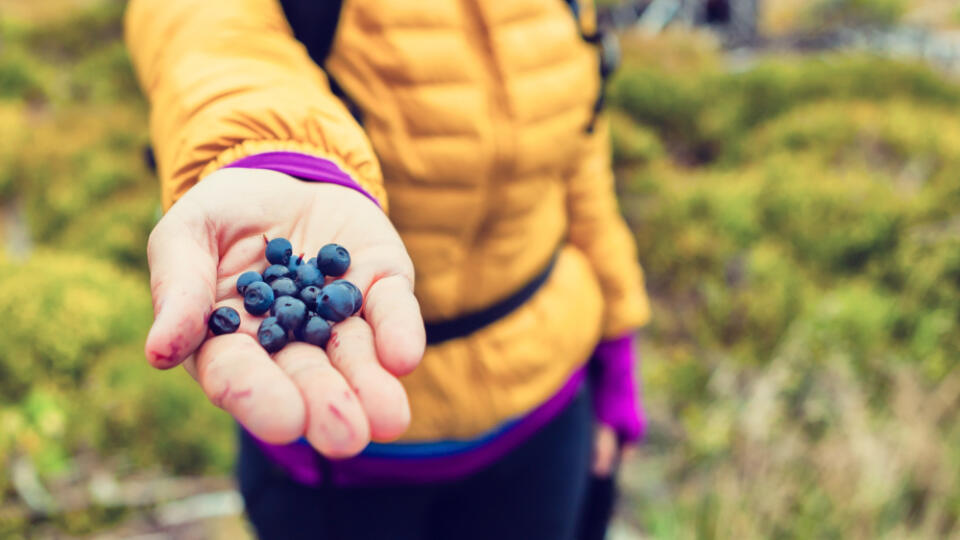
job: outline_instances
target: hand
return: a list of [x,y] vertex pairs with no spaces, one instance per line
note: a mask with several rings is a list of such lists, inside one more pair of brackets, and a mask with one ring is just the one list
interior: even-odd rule
[[635,450],[634,445],[625,445],[621,447],[617,434],[612,428],[599,422],[595,428],[594,441],[594,448],[592,470],[595,477],[607,477],[614,473],[617,465],[622,461],[631,457]]
[[[342,186],[302,181],[277,172],[248,169],[223,169],[193,186],[167,213],[149,236],[148,253],[155,320],[146,340],[145,354],[152,365],[163,370],[183,363],[213,404],[226,410],[258,438],[274,444],[288,443],[303,436],[323,455],[343,458],[359,453],[370,440],[387,441],[399,437],[409,425],[411,408],[398,377],[413,371],[423,356],[425,344],[423,321],[413,293],[413,265],[395,229],[377,206],[358,192]],[[361,313],[336,325],[326,351],[305,343],[291,343],[271,358],[255,339],[261,319],[246,312],[235,286],[238,275],[247,270],[265,270],[263,237],[285,237],[309,259],[326,243],[337,242],[351,251],[352,265],[345,277],[359,287],[365,299]],[[237,333],[208,338],[207,319],[212,310],[224,305],[235,308],[243,321]]]

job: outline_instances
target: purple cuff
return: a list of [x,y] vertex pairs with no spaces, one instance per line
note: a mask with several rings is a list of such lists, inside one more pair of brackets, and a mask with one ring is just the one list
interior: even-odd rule
[[631,334],[620,338],[601,342],[594,351],[590,367],[590,382],[595,416],[598,421],[614,429],[622,442],[634,442],[643,437],[646,429],[646,417],[643,409],[641,396],[634,373],[638,361],[635,355],[635,336]]
[[279,172],[305,180],[315,181],[335,184],[356,190],[371,200],[379,207],[380,203],[357,182],[330,160],[295,152],[278,151],[256,154],[242,158],[224,168],[243,168],[264,169]]

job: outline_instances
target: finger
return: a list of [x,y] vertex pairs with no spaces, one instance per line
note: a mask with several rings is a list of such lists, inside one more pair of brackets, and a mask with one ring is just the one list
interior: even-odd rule
[[377,360],[370,326],[363,319],[356,317],[351,317],[333,327],[333,333],[327,347],[327,353],[333,366],[344,376],[359,399],[368,420],[372,439],[379,441],[388,441],[396,439],[406,430],[410,422],[410,408],[405,391],[398,379],[385,370]]
[[175,206],[152,231],[148,244],[148,255],[155,320],[146,339],[145,352],[148,360],[154,367],[166,369],[177,365],[198,348],[206,335],[206,323],[214,300],[217,257],[217,249],[210,238],[202,219],[197,219]]
[[306,403],[307,417],[306,438],[321,454],[333,458],[343,458],[358,454],[370,441],[370,429],[361,404],[342,376],[333,367],[321,348],[302,343],[291,343],[275,355],[276,364],[293,380]]
[[303,400],[295,384],[270,358],[262,348],[250,335],[235,333],[215,337],[206,341],[196,354],[196,376],[207,396],[213,404],[227,411],[252,433],[264,441],[277,444],[288,443],[303,435],[307,416]]
[[608,477],[612,473],[614,464],[618,450],[618,444],[615,432],[609,427],[601,424],[597,427],[594,438],[594,455],[592,467],[594,475],[601,477]]
[[425,332],[419,306],[413,293],[414,273],[412,263],[400,243],[398,246],[360,252],[344,278],[356,284],[364,294],[363,316],[372,324],[375,337],[375,344],[379,360],[388,371],[397,376],[408,374],[422,361],[425,347]]
[[380,363],[390,372],[398,376],[405,375],[413,371],[422,359],[425,349],[425,329],[419,306],[409,281],[403,277],[395,275],[377,280],[370,286],[364,306],[364,316],[373,329],[376,350]]

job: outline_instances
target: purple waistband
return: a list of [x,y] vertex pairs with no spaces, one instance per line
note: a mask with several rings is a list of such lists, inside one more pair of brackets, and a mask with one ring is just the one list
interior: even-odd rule
[[309,485],[317,485],[324,481],[323,470],[329,471],[331,484],[339,485],[418,484],[443,482],[467,476],[491,464],[520,445],[559,414],[575,397],[585,378],[585,368],[577,370],[551,398],[521,418],[513,422],[510,427],[484,445],[472,450],[451,455],[420,457],[378,457],[361,455],[343,460],[327,460],[307,445],[295,443],[282,446],[271,445],[253,437],[265,455],[280,466],[297,482]]
[[224,168],[241,168],[264,169],[283,173],[306,180],[316,181],[334,184],[354,189],[362,194],[379,206],[379,202],[358,183],[332,161],[310,155],[286,151],[273,151],[253,155],[242,158]]

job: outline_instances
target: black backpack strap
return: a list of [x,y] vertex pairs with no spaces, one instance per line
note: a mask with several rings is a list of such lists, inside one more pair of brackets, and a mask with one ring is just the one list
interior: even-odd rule
[[584,40],[597,48],[600,60],[599,64],[600,68],[601,83],[591,119],[585,129],[586,133],[592,133],[598,116],[605,104],[605,89],[607,81],[619,65],[620,61],[620,52],[619,43],[615,35],[604,31],[598,27],[591,33],[585,32],[581,24],[580,11],[580,5],[578,0],[564,0],[569,8],[580,31],[581,36]]
[[322,66],[330,52],[338,24],[343,0],[280,0],[281,6],[297,40],[304,44],[310,56],[318,65]]
[[[285,15],[294,33],[294,37],[305,46],[312,60],[318,65],[322,67],[331,50],[338,26],[343,0],[280,0]],[[361,111],[345,93],[333,77],[327,72],[328,81],[332,92],[342,100],[356,120],[362,124]]]

